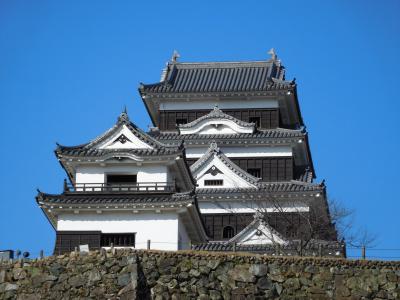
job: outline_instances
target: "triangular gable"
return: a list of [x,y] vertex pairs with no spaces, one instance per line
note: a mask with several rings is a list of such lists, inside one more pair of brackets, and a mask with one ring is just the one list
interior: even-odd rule
[[[209,148],[203,156],[193,164],[190,168],[199,188],[252,188],[256,187],[259,178],[254,177],[243,170],[235,164],[226,156],[220,150],[215,142],[212,142]],[[223,185],[214,183],[221,183],[221,179]],[[212,185],[207,185],[208,181]]]
[[171,146],[165,145],[151,137],[140,129],[133,123],[130,121],[126,111],[124,111],[119,116],[117,122],[114,126],[104,133],[88,143],[83,145],[73,147],[69,147],[58,145],[57,151],[69,150],[71,149],[80,150],[84,150],[86,151],[91,149],[96,150],[115,149],[147,149],[151,150],[156,149],[171,148]]
[[269,244],[273,244],[286,245],[288,242],[274,229],[263,219],[261,213],[257,212],[252,223],[251,223],[245,228],[231,239],[227,243],[235,243],[239,245],[252,245]]
[[242,121],[229,115],[224,113],[216,106],[210,113],[199,118],[189,123],[179,125],[178,128],[181,135],[194,134],[232,134],[249,133],[253,133],[255,129],[255,124]]
[[95,146],[98,149],[154,149],[154,146],[152,146],[147,143],[142,139],[135,135],[133,131],[124,124],[122,124],[115,132],[108,137],[101,143]]

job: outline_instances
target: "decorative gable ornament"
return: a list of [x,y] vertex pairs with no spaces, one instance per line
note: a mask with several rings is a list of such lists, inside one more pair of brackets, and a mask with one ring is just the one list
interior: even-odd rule
[[132,142],[132,141],[123,134],[122,134],[116,139],[115,139],[113,143],[120,142],[121,144],[125,144],[127,141]]
[[223,112],[216,105],[213,110],[209,113],[191,122],[186,124],[181,124],[177,126],[181,135],[196,134],[202,135],[203,134],[232,134],[253,133],[255,130],[255,123],[248,123],[240,120]]
[[209,170],[204,173],[207,174],[212,174],[210,175],[216,176],[218,174],[223,174],[218,168],[213,165]]

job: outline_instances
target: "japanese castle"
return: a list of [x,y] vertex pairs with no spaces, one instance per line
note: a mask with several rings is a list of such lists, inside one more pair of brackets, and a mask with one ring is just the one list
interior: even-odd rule
[[228,62],[180,62],[176,51],[162,72],[160,82],[152,84],[140,84],[139,93],[152,121],[152,126],[147,133],[136,126],[126,110],[119,115],[114,126],[88,143],[77,146],[57,146],[55,153],[67,176],[61,194],[38,193],[36,200],[56,232],[55,254],[72,251],[81,245],[88,245],[90,249],[113,247],[129,247],[139,249],[175,250],[192,249],[210,251],[244,251],[278,255],[310,255],[345,256],[344,243],[337,240],[337,233],[330,217],[324,181],[317,183],[306,130],[300,111],[296,82],[285,80],[285,69],[272,48],[269,59],[262,61]]

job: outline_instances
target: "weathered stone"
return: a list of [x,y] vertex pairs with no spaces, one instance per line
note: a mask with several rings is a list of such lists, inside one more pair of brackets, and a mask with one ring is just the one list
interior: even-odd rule
[[33,287],[38,287],[43,283],[47,281],[54,281],[58,279],[58,278],[52,275],[44,274],[37,274],[31,278],[32,283]]
[[178,279],[181,281],[187,280],[189,277],[189,273],[185,272],[182,272],[178,274]]
[[255,265],[251,265],[249,270],[251,274],[255,275],[253,276],[261,277],[266,275],[268,271],[268,269],[267,265],[261,264],[257,264]]
[[93,288],[90,293],[91,298],[92,297],[101,298],[105,293],[105,288],[102,286],[98,286],[94,288]]
[[278,295],[280,295],[282,292],[283,288],[281,284],[276,283],[275,282],[274,287]]
[[190,260],[189,259],[185,259],[181,261],[179,265],[181,272],[185,272],[189,271],[192,267],[192,264]]
[[7,283],[4,283],[0,284],[0,293],[3,293],[9,291],[13,291],[18,289],[18,285],[16,284],[14,284],[6,282]]
[[202,274],[208,275],[210,273],[211,269],[209,267],[205,266],[199,266],[199,272]]
[[250,273],[249,268],[249,266],[245,265],[237,265],[236,267],[228,272],[228,274],[233,280],[243,282],[255,282],[256,279],[254,275]]
[[50,265],[49,270],[50,274],[54,276],[60,276],[61,273],[64,272],[65,268],[61,265],[59,263],[55,263]]
[[96,269],[94,269],[88,272],[88,284],[91,285],[92,285],[98,281],[102,280],[101,279],[101,275],[100,272]]
[[388,281],[394,282],[398,282],[396,281],[398,280],[396,274],[393,272],[389,272],[386,274]]
[[84,285],[85,284],[85,280],[82,275],[77,275],[72,277],[68,280],[68,284],[72,285],[71,286],[76,288]]
[[126,274],[119,275],[117,281],[117,282],[119,286],[125,286],[129,284],[131,280],[131,278],[130,273],[124,273]]
[[257,282],[257,287],[263,290],[269,289],[273,289],[274,285],[272,281],[269,279],[265,277],[261,277]]
[[281,274],[269,274],[269,278],[274,281],[281,283],[285,281],[285,276]]
[[289,288],[295,290],[299,289],[300,287],[300,282],[298,278],[290,278],[286,280],[283,284],[283,285],[285,288]]
[[176,279],[172,279],[167,285],[168,288],[170,289],[174,289],[178,287],[178,285],[179,285],[177,280]]
[[318,268],[317,267],[313,265],[308,265],[310,266],[305,266],[307,267],[303,270],[308,273],[314,274],[318,272]]
[[189,272],[190,277],[191,276],[198,277],[201,275],[200,271],[195,269],[191,269]]
[[388,282],[382,287],[387,291],[394,291],[396,288],[397,284],[394,282]]
[[5,282],[6,280],[6,270],[0,270],[0,284]]
[[221,295],[220,291],[215,290],[211,290],[209,291],[210,299],[213,300],[218,300],[222,299],[222,295]]
[[[18,295],[17,300],[40,300],[42,297],[38,294],[23,294],[25,293]],[[55,298],[51,297],[53,298],[51,299],[57,299]]]
[[26,278],[26,273],[24,269],[22,268],[14,268],[12,272],[14,280],[18,280]]
[[207,268],[208,267],[213,270],[216,270],[219,265],[220,265],[221,261],[218,259],[212,259],[214,260],[209,260],[207,264]]
[[136,288],[135,284],[132,282],[130,282],[124,287],[120,290],[118,292],[118,296],[124,295],[127,296],[126,294],[129,294],[129,296],[133,296],[135,294]]

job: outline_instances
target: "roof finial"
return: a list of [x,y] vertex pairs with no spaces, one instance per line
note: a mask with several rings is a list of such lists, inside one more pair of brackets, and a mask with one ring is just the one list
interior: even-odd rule
[[122,111],[118,118],[118,122],[129,122],[129,117],[128,115],[126,106],[124,106],[124,108],[123,113]]
[[273,61],[277,60],[277,55],[274,49],[275,48],[271,48],[268,52],[268,54],[272,55],[271,56],[271,60],[275,60]]
[[210,143],[209,150],[212,151],[219,152],[220,149],[219,148],[216,142],[214,140]]
[[171,58],[171,62],[177,62],[180,57],[180,55],[177,50],[174,50],[173,54]]

